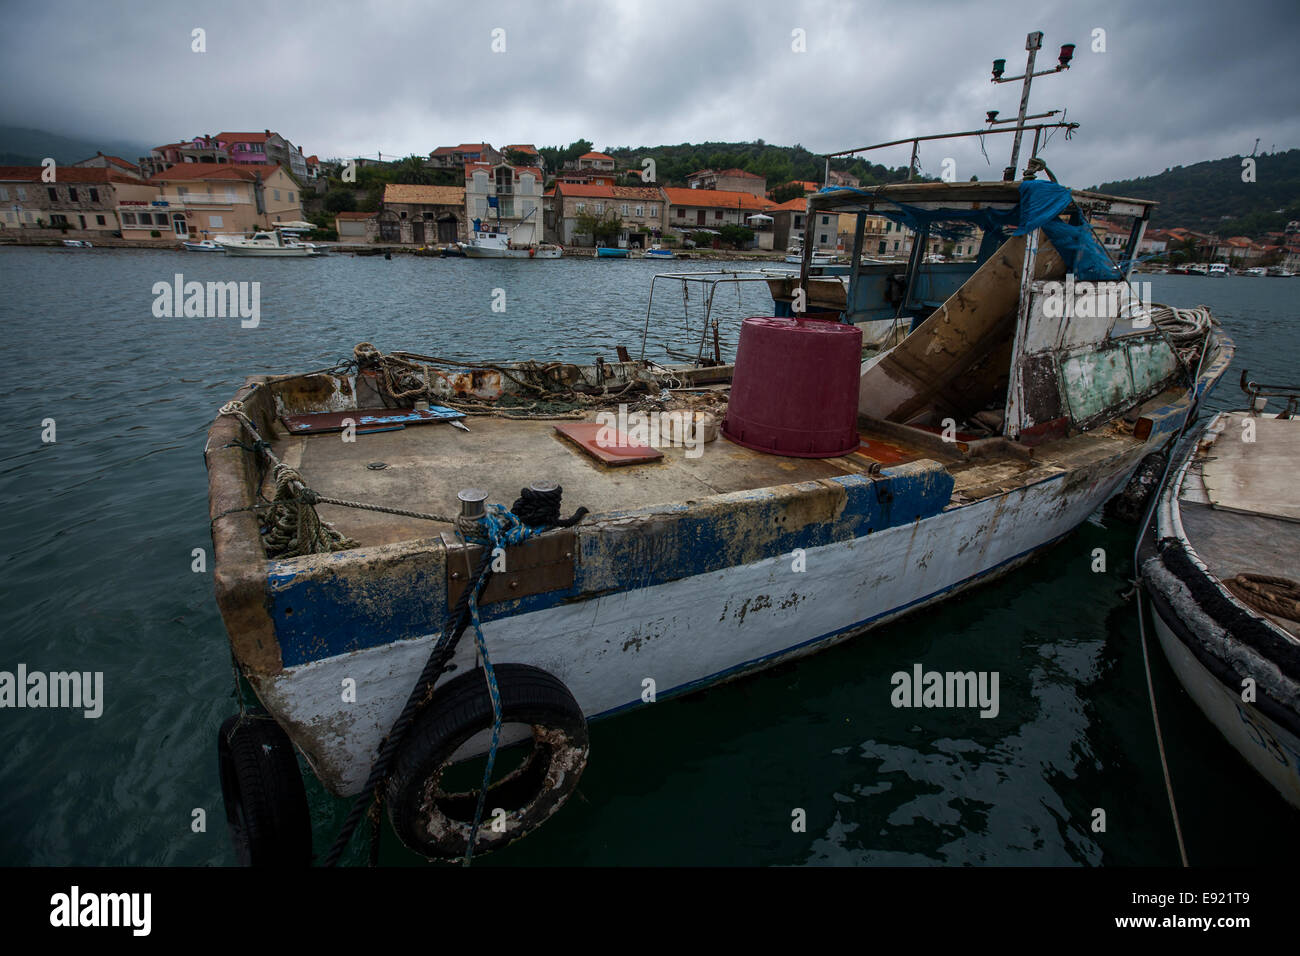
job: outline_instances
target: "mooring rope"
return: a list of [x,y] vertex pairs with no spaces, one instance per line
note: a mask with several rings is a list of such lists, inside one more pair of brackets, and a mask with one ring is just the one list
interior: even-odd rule
[[1300,583],[1287,578],[1250,573],[1240,573],[1233,577],[1222,581],[1226,588],[1241,601],[1262,612],[1295,621],[1300,621]]

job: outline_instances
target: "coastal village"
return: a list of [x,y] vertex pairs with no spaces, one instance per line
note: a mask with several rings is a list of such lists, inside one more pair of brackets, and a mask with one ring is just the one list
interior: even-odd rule
[[[571,254],[593,253],[598,245],[629,252],[698,248],[768,259],[802,251],[805,240],[816,254],[835,258],[851,253],[855,221],[852,215],[820,214],[809,224],[805,196],[824,187],[859,187],[857,177],[828,166],[825,183],[803,181],[769,184],[763,176],[740,168],[699,169],[674,186],[654,181],[653,169],[622,165],[607,153],[588,151],[552,170],[533,144],[511,144],[498,149],[485,142],[436,147],[425,157],[385,161],[381,159],[321,160],[269,128],[261,132],[222,132],[158,146],[135,161],[101,153],[70,165],[0,166],[0,242],[83,241],[166,246],[250,233],[309,220],[317,229],[310,238],[336,243],[338,249],[381,246],[423,251],[453,248],[468,241],[479,227],[504,234],[516,249],[551,243]],[[1290,222],[1285,229],[1256,236],[1219,236],[1179,227],[1147,230],[1137,251],[1142,261],[1184,263],[1202,273],[1217,263],[1221,270],[1300,273],[1300,223]],[[411,165],[414,160],[442,184],[386,182],[377,203],[357,188],[352,210],[330,212],[322,201],[327,192],[345,189],[363,167]],[[912,253],[913,232],[885,217],[867,217],[861,255],[884,260],[904,259]],[[976,257],[982,236],[974,227],[965,238],[929,237],[924,254],[936,261],[968,261]],[[1097,216],[1093,226],[1107,250],[1122,250],[1128,238],[1128,229]]]

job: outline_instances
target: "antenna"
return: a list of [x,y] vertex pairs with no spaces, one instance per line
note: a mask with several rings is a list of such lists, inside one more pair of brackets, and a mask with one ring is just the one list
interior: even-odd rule
[[[1025,123],[1027,119],[1053,116],[1055,111],[1031,117],[1027,115],[1030,90],[1033,78],[1061,72],[1068,69],[1075,50],[1075,44],[1065,44],[1060,48],[1057,67],[1035,73],[1034,68],[1037,52],[1042,47],[1043,34],[1040,30],[1027,34],[1025,49],[1028,53],[1025,73],[1021,76],[1004,77],[1006,59],[994,59],[991,81],[995,83],[1013,82],[1017,80],[1023,80],[1022,92],[1010,162],[1003,175],[1004,181],[1014,181]],[[997,111],[990,111],[986,117],[991,125],[1012,120],[997,120]]]

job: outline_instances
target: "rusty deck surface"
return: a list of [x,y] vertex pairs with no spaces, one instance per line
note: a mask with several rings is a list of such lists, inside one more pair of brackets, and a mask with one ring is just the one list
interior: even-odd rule
[[[471,417],[467,434],[442,423],[396,431],[357,435],[355,442],[344,442],[339,434],[291,435],[279,428],[273,445],[276,455],[301,472],[309,486],[322,495],[396,508],[450,515],[457,513],[457,493],[468,486],[485,489],[490,500],[509,506],[525,486],[543,479],[562,485],[564,515],[583,505],[596,514],[691,502],[714,495],[844,476],[922,459],[940,461],[956,476],[954,502],[967,501],[1036,480],[1114,453],[1134,440],[1121,434],[1080,436],[1042,447],[1034,463],[1003,455],[968,459],[919,438],[914,442],[861,430],[862,446],[849,456],[826,459],[786,458],[743,448],[721,437],[704,445],[702,454],[691,459],[681,447],[662,447],[663,458],[651,463],[613,468],[598,463],[556,433],[553,422]],[[322,504],[318,513],[365,547],[433,536],[449,527],[424,520]],[[262,493],[273,495],[269,477]],[[382,470],[367,466],[382,461]]]

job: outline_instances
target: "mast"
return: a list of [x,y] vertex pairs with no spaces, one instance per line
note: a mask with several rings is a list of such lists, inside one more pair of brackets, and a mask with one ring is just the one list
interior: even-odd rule
[[[1034,78],[1054,74],[1068,69],[1075,49],[1075,44],[1065,44],[1061,47],[1056,67],[1035,73],[1034,69],[1037,51],[1042,47],[1043,34],[1040,30],[1027,34],[1025,49],[1028,53],[1025,73],[1021,76],[1004,77],[1006,59],[994,59],[991,82],[1000,83],[1023,80],[1022,91],[1010,161],[1010,165],[1004,170],[1003,181],[1015,181],[1022,138],[1027,119],[1034,118],[1027,115],[1031,84]],[[990,111],[988,119],[990,123],[1009,122],[996,120],[996,111]]]

